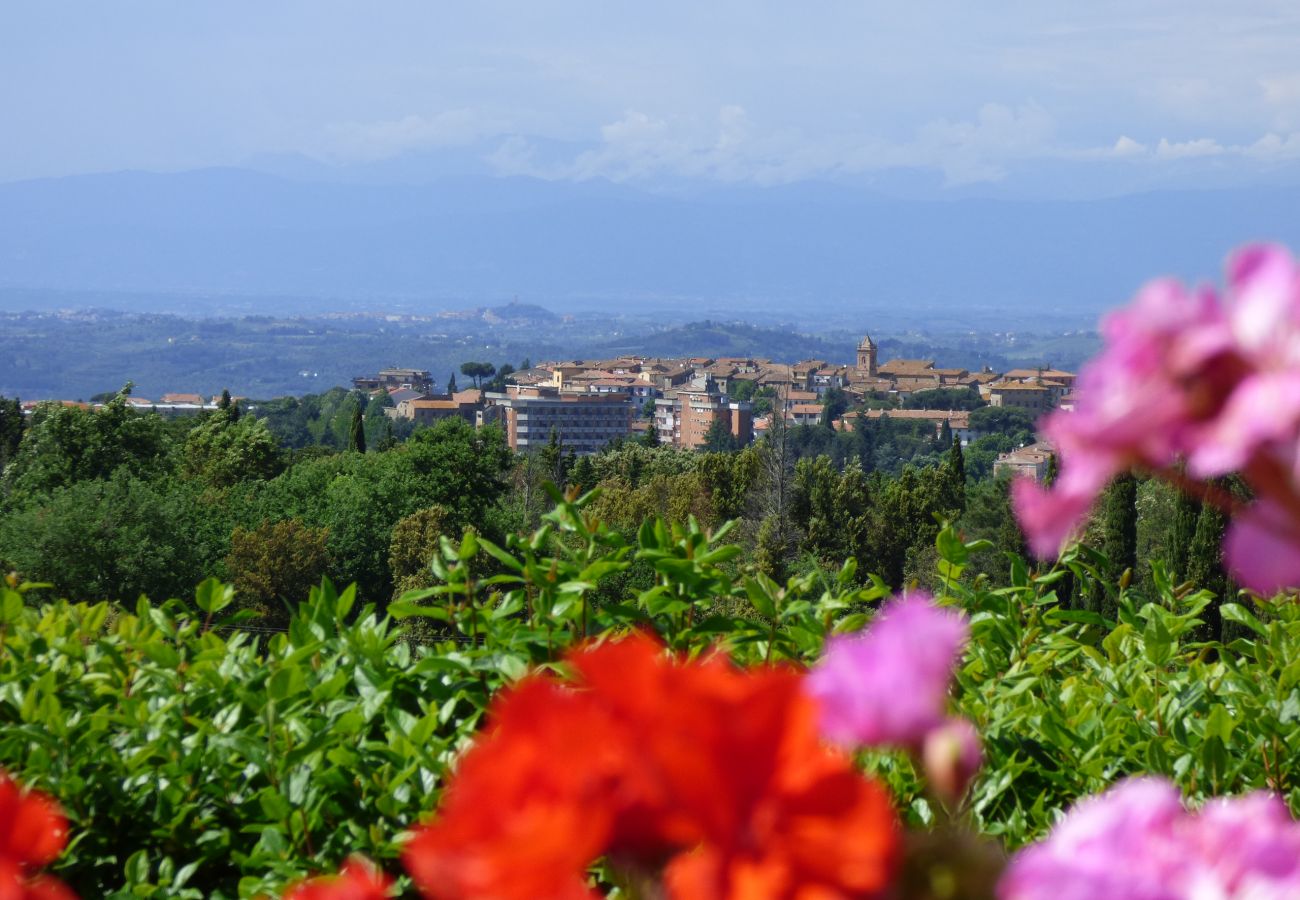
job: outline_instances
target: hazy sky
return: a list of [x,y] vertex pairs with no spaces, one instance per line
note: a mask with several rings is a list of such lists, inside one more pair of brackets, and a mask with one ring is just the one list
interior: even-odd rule
[[951,185],[994,183],[1041,165],[1121,174],[1216,170],[1256,181],[1290,180],[1300,164],[1300,4],[1292,0],[1179,0],[1175,2],[918,0],[864,3],[667,0],[634,3],[471,0],[459,3],[307,0],[112,2],[43,0],[0,7],[0,180],[133,168],[168,170],[254,162],[293,153],[338,166],[370,165],[406,155],[467,159],[491,172],[561,178],[643,179],[682,176],[727,182],[775,183],[825,177],[861,177],[902,167],[929,171]]

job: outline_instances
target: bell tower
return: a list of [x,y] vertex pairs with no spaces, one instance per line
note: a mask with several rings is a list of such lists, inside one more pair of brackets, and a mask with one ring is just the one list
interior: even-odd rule
[[859,373],[873,377],[877,375],[877,346],[869,335],[865,335],[857,350],[857,360],[856,367]]

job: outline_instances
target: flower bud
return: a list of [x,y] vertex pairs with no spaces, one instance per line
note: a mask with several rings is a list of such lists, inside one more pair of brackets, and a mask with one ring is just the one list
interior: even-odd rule
[[954,805],[960,802],[972,780],[982,765],[983,757],[980,739],[973,725],[965,718],[949,718],[941,725],[929,731],[922,745],[921,760],[926,777],[934,792],[947,804]]

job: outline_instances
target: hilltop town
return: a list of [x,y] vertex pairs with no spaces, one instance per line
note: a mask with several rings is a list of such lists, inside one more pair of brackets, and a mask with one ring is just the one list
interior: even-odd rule
[[[1019,409],[1037,416],[1053,408],[1070,405],[1076,374],[1047,367],[996,372],[941,367],[932,359],[894,359],[879,363],[877,345],[868,334],[859,344],[853,365],[813,359],[787,365],[766,359],[727,357],[655,358],[629,355],[612,359],[545,362],[504,376],[500,390],[440,390],[427,370],[393,368],[354,379],[354,387],[373,396],[386,391],[393,402],[386,414],[425,425],[455,415],[477,424],[500,423],[512,448],[525,451],[550,441],[553,429],[567,450],[579,455],[594,453],[616,440],[653,431],[654,442],[686,449],[701,449],[722,432],[737,446],[746,445],[778,423],[808,425],[823,422],[838,430],[852,429],[859,417],[912,419],[932,423],[937,434],[946,428],[964,444],[981,436],[970,424],[970,407],[977,405]],[[960,408],[897,408],[908,396],[946,389],[965,401]],[[1049,450],[1038,444],[1015,452],[1005,465],[1042,476]]]
[[[512,450],[527,451],[549,443],[554,433],[567,452],[578,456],[595,454],[616,441],[635,438],[689,450],[717,446],[720,437],[731,447],[745,447],[777,425],[827,425],[837,430],[852,430],[860,420],[886,418],[929,423],[937,437],[947,431],[964,445],[984,435],[971,422],[971,411],[982,406],[1022,410],[1036,417],[1056,407],[1070,408],[1076,374],[1047,366],[999,371],[944,367],[932,359],[878,359],[878,344],[867,334],[859,344],[852,365],[814,358],[791,364],[750,357],[654,357],[627,355],[606,359],[548,361],[517,370],[480,363],[465,363],[461,372],[473,386],[458,388],[454,376],[440,385],[426,369],[394,367],[352,378],[352,389],[383,401],[387,417],[413,425],[428,425],[457,416],[476,426],[499,424]],[[195,415],[215,409],[223,400],[194,393],[168,392],[158,400],[129,395],[129,406],[170,417]],[[997,468],[1043,477],[1052,450],[1040,442],[1002,454]],[[232,401],[249,405],[247,398],[235,397]],[[29,413],[36,403],[22,404]]]

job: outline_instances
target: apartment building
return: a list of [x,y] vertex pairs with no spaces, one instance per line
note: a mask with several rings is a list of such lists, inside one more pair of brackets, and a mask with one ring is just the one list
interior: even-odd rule
[[486,392],[483,423],[496,422],[503,427],[509,444],[514,450],[525,451],[547,445],[552,429],[556,430],[565,450],[580,455],[595,454],[616,439],[627,436],[631,432],[636,405],[626,392],[597,394],[563,392],[554,387],[543,385],[508,385],[504,393]]
[[733,402],[718,390],[711,378],[693,381],[690,388],[668,393],[665,397],[655,401],[655,426],[660,443],[688,449],[699,449],[705,445],[710,431],[718,422],[722,422],[739,445],[746,445],[753,441],[753,422],[750,404],[746,402]]

